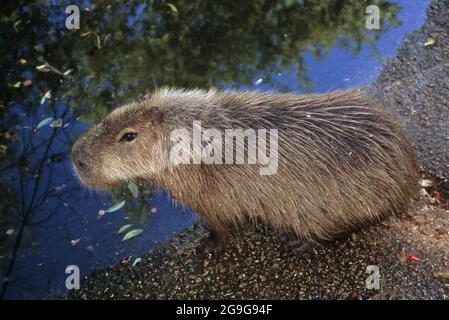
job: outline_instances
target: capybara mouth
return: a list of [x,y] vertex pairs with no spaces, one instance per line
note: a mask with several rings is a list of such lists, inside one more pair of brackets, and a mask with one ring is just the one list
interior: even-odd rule
[[86,174],[77,169],[76,165],[73,165],[74,170],[75,174],[79,181],[82,185],[89,189],[101,190],[105,190],[107,191],[113,189],[113,188],[118,186],[122,182],[114,182],[109,179],[103,179],[100,177],[96,176],[95,178],[90,174]]
[[74,172],[81,184],[90,189],[106,190],[110,190],[118,184],[111,180],[111,178],[104,175],[101,169],[99,171],[99,165],[98,161],[94,159],[95,157],[94,149],[84,135],[73,145],[71,153],[71,160]]

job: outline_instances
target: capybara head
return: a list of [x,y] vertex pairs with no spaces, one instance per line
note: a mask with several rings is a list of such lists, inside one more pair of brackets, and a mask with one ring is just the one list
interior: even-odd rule
[[164,161],[157,161],[162,157],[158,141],[158,127],[162,121],[162,116],[158,107],[146,105],[142,103],[132,103],[115,110],[102,121],[79,138],[72,148],[71,157],[75,170],[82,183],[91,188],[109,189],[117,185],[138,177],[143,177],[153,174],[161,168],[156,167]]

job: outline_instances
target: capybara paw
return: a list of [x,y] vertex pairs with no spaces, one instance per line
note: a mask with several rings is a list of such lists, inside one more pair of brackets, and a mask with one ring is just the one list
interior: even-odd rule
[[287,254],[294,255],[300,254],[306,251],[311,247],[310,242],[300,239],[295,239],[290,241],[289,241],[284,244],[284,249]]
[[223,239],[212,233],[211,234],[202,240],[200,248],[201,248],[202,252],[206,253],[207,254],[217,253],[222,251],[224,243]]

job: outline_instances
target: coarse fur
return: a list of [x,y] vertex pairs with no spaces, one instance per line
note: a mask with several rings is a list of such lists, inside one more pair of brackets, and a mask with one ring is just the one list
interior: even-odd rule
[[[231,225],[239,225],[247,219],[264,221],[282,231],[292,231],[301,238],[328,240],[345,231],[379,219],[385,215],[403,212],[417,189],[419,170],[414,150],[400,125],[391,115],[368,100],[358,91],[308,95],[280,94],[249,91],[185,90],[164,88],[137,102],[118,108],[81,138],[73,147],[72,158],[75,163],[81,157],[86,164],[85,170],[76,169],[81,181],[89,187],[107,189],[134,179],[144,180],[169,192],[173,200],[193,209],[212,231],[220,231]],[[170,134],[174,129],[185,128],[191,131],[193,120],[200,120],[203,129],[212,128],[222,131],[232,128],[277,129],[279,134],[278,153],[278,172],[273,175],[259,175],[259,165],[193,164],[175,164],[169,161],[169,154],[174,142],[170,141]],[[123,143],[119,138],[127,131],[137,132],[137,137],[131,142]]]

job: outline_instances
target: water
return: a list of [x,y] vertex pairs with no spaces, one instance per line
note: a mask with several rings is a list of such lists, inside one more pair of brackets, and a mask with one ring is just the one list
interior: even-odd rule
[[[53,1],[50,5],[28,4],[20,8],[11,3],[2,5],[0,48],[1,57],[0,184],[0,277],[2,281],[1,298],[52,298],[65,292],[66,266],[77,265],[83,275],[126,259],[132,263],[138,257],[195,221],[195,215],[187,208],[174,207],[165,192],[148,190],[140,185],[137,199],[127,187],[114,191],[112,195],[95,193],[82,188],[74,176],[67,154],[77,136],[115,107],[132,100],[156,87],[167,85],[186,87],[255,88],[263,90],[324,92],[367,85],[375,79],[383,62],[394,54],[405,34],[418,28],[423,22],[428,1],[385,1],[380,7],[384,21],[380,31],[367,31],[364,26],[365,2],[357,1],[316,1],[309,5],[301,1],[249,1],[233,4],[227,1],[173,2],[177,10],[161,1],[138,1],[133,4],[112,3],[99,1],[93,6],[89,1],[77,2],[81,8],[81,30],[68,30],[64,27],[66,2]],[[143,233],[127,241],[117,231],[126,224],[133,224],[128,230],[143,228]],[[100,211],[125,200],[124,209],[102,215]],[[36,129],[39,123],[50,117],[56,121]]]

